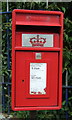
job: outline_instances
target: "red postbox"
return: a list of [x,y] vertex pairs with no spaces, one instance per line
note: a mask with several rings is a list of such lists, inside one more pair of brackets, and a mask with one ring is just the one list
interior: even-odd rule
[[12,15],[12,109],[15,110],[48,110],[59,109],[61,108],[62,98],[62,57],[63,37],[63,14],[62,12],[52,11],[48,11],[30,10],[14,10]]

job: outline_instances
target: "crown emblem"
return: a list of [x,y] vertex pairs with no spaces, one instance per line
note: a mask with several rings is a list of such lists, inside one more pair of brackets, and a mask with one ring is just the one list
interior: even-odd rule
[[31,43],[33,47],[39,47],[40,45],[40,47],[44,46],[45,42],[46,42],[46,38],[39,37],[39,35],[35,36],[37,37],[30,38],[30,43]]

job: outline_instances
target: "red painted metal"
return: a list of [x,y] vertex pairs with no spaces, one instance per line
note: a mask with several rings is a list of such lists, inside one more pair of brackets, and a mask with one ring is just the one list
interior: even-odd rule
[[[63,14],[62,12],[52,11],[48,11],[30,10],[17,10],[17,9],[13,11],[12,16],[12,109],[16,111],[21,110],[50,110],[59,109],[61,108],[62,100],[62,57],[63,39]],[[45,95],[44,94],[40,95],[31,95],[29,94],[30,84],[30,63],[47,63],[47,67],[46,84],[47,87],[46,90],[47,91]],[[23,47],[22,44],[22,34],[53,34],[53,47]],[[37,53],[41,53],[42,57],[42,59],[35,59],[35,54]]]

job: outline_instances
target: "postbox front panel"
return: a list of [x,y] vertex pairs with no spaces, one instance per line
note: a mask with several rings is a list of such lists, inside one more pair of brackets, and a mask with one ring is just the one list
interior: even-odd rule
[[47,11],[27,10],[15,10],[13,11],[12,24],[12,109],[15,110],[48,110],[59,109],[61,108],[62,98],[62,59],[63,33],[63,15],[61,12],[53,11]]
[[[42,52],[38,51],[40,52],[31,51],[33,52],[29,51],[30,52],[26,51],[16,51],[16,69],[15,67],[16,71],[16,84],[15,82],[16,86],[15,89],[16,93],[15,106],[19,107],[20,106],[57,106],[58,102],[57,104],[57,99],[58,93],[57,95],[58,83],[58,52]],[[39,53],[41,58],[39,59],[36,58]]]

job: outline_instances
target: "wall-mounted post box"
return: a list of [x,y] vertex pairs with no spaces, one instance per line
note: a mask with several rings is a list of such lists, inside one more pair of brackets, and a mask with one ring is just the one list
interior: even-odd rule
[[59,109],[61,108],[62,98],[62,57],[63,37],[63,13],[61,12],[53,11],[49,11],[29,10],[15,10],[13,11],[12,22],[12,109],[15,110],[42,110]]

